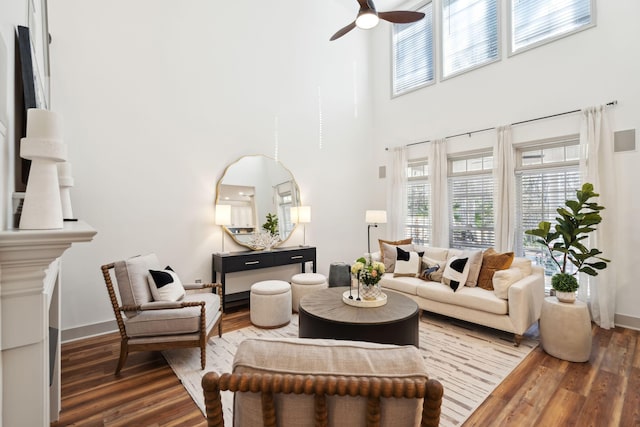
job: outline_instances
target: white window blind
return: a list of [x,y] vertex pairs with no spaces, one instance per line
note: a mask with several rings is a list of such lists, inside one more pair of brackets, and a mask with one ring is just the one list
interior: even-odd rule
[[524,234],[524,230],[536,228],[541,221],[548,221],[554,225],[558,207],[563,206],[567,199],[574,199],[576,190],[580,187],[580,181],[578,161],[579,151],[578,141],[572,140],[561,143],[522,149],[517,152],[516,188],[517,194],[516,216],[517,220],[516,241],[516,256],[524,256],[530,259],[536,264],[545,267],[547,287],[550,288],[549,278],[558,271],[547,249],[536,241],[536,237]]
[[459,73],[494,61],[499,59],[498,14],[498,0],[442,0],[442,37],[443,79]]
[[395,96],[411,90],[434,82],[433,25],[433,3],[429,3],[418,11],[425,13],[425,19],[409,24],[393,24],[393,95]]
[[450,246],[454,248],[487,248],[493,246],[495,241],[493,206],[494,183],[492,173],[493,159],[492,155],[478,155],[470,158],[450,159],[449,164],[449,198],[450,220]]
[[515,53],[530,47],[537,46],[541,44],[595,25],[593,0],[510,0],[511,8],[511,53]]
[[422,159],[420,160],[409,160],[408,165],[407,199],[408,205],[406,223],[406,237],[411,237],[414,244],[427,245],[431,242],[431,216],[429,210],[431,194],[430,184],[428,178],[428,167],[427,160]]

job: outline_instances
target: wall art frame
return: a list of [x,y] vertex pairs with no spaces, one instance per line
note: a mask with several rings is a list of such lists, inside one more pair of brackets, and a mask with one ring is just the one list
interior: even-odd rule
[[36,94],[36,102],[37,108],[49,109],[50,105],[50,75],[49,52],[50,36],[48,26],[48,5],[47,0],[28,0],[28,24],[32,56],[34,85]]

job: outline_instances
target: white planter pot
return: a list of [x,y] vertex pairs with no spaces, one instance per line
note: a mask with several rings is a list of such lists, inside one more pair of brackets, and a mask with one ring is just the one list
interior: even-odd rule
[[556,296],[559,301],[565,303],[574,303],[576,299],[576,293],[574,292],[566,292],[556,291]]

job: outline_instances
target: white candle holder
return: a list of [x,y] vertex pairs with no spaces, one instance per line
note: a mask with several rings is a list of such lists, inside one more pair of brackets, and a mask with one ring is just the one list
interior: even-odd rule
[[70,195],[70,189],[74,184],[74,180],[72,174],[71,164],[68,162],[57,163],[58,178],[60,189],[60,194],[63,219],[65,221],[75,221],[73,214]]
[[21,157],[32,161],[29,174],[24,202],[19,225],[19,229],[63,229],[63,217],[57,163],[66,161],[67,155],[67,146],[62,142],[61,119],[56,113],[47,110],[29,109],[27,115],[27,136],[21,140]]

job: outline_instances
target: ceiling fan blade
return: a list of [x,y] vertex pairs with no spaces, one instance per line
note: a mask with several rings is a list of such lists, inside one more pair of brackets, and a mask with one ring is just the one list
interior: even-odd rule
[[357,0],[361,8],[368,8],[376,10],[372,0]]
[[350,31],[356,27],[355,21],[352,22],[335,33],[330,39],[330,41],[336,40],[337,39],[343,36]]
[[379,18],[393,23],[409,23],[418,21],[424,18],[425,14],[421,12],[409,11],[391,11],[389,12],[379,12],[378,15]]

